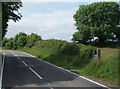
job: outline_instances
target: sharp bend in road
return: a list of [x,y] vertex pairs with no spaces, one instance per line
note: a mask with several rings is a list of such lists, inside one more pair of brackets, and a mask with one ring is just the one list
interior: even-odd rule
[[57,89],[54,87],[78,87],[78,88],[79,89],[79,87],[84,87],[88,87],[92,89],[94,88],[99,89],[107,89],[107,87],[101,84],[102,85],[92,82],[87,80],[87,79],[77,76],[78,75],[71,72],[61,68],[53,65],[42,60],[29,55],[30,54],[28,54],[21,52],[7,50],[3,50],[4,55],[5,53],[4,61],[4,65],[2,81],[2,88],[10,87],[14,88],[12,87],[48,87],[48,89]]

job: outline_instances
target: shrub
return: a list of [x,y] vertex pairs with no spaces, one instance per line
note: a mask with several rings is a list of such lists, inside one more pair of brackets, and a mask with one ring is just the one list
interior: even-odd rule
[[67,43],[61,51],[61,53],[69,55],[79,55],[80,53],[80,49],[78,45],[73,43]]

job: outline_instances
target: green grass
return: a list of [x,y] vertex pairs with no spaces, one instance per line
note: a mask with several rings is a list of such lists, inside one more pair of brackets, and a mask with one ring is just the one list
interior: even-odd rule
[[106,59],[108,59],[112,57],[113,56],[118,56],[118,49],[116,48],[117,49],[113,48],[100,48],[101,50],[101,58],[105,60]]
[[80,74],[87,76],[91,76],[95,78],[99,78],[97,80],[101,79],[102,81],[103,79],[102,83],[105,83],[106,80],[107,84],[105,84],[111,87],[119,85],[118,84],[118,49],[106,48],[101,48],[101,54],[102,52],[100,62],[96,59],[94,59],[84,67],[83,68],[73,69],[72,70]]
[[56,40],[42,40],[44,41],[40,41],[36,42],[35,46],[31,48],[28,48],[26,47],[18,49],[19,50],[21,50],[31,54],[37,57],[42,58],[42,59],[50,62],[57,65],[65,68],[70,69],[74,67],[79,67],[86,64],[90,61],[90,58],[92,58],[92,51],[96,49],[95,48],[90,46],[86,46],[81,44],[72,43],[64,41]]

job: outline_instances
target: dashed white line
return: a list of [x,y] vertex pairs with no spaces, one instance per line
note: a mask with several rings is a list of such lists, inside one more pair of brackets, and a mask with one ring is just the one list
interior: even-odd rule
[[77,76],[91,82],[96,84],[102,87],[104,87],[110,89],[112,88],[108,88],[108,87],[104,85],[94,81],[87,78],[79,75],[75,73],[65,69],[61,67],[59,67],[55,65],[45,61],[38,58],[32,55],[25,52],[21,52],[35,58],[44,62],[58,68],[64,70]]
[[50,87],[50,89],[55,89],[52,87]]
[[17,57],[16,53],[15,56]]
[[22,62],[24,65],[28,66],[23,60]]
[[[28,63],[25,63],[22,59],[22,63],[30,69],[39,79],[43,79],[41,76],[30,67],[26,64]],[[21,58],[19,56],[18,58],[18,54],[17,56],[12,50],[11,52],[19,59]]]
[[38,77],[40,78],[38,79],[42,79],[42,77],[36,73],[33,69],[29,67],[30,70]]

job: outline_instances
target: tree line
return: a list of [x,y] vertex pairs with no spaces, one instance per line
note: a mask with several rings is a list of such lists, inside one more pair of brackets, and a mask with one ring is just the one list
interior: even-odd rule
[[23,32],[19,32],[19,33],[14,36],[16,37],[8,38],[4,38],[2,41],[2,47],[4,47],[8,49],[17,49],[23,47],[27,47],[32,48],[30,47],[34,46],[36,41],[42,40],[41,36],[37,34],[33,33],[32,33],[29,35],[27,35],[27,34]]

